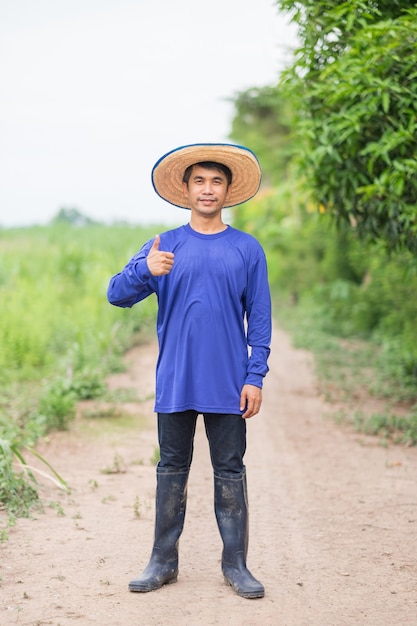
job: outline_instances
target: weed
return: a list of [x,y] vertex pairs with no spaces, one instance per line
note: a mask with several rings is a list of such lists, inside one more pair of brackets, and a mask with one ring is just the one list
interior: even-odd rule
[[59,517],[64,517],[65,515],[64,509],[60,503],[55,501],[52,501],[49,503],[49,507],[56,510]]
[[[68,490],[68,486],[64,480],[41,455],[32,448],[27,446],[23,448],[18,439],[18,431],[8,433],[13,439],[0,439],[0,502],[5,505],[9,516],[22,517],[29,517],[31,509],[42,508],[36,488],[37,484],[35,473],[47,478],[54,482],[55,484]],[[28,464],[25,456],[23,456],[22,449],[36,458],[52,472],[52,476],[39,468]],[[16,462],[22,470],[18,473],[15,468]]]
[[0,543],[4,542],[9,540],[8,529],[9,525],[7,528],[4,528],[0,530]]
[[102,498],[101,501],[104,505],[105,504],[115,501],[115,497],[111,495],[110,495]]
[[76,373],[71,382],[71,387],[78,400],[86,400],[99,398],[104,396],[107,390],[107,387],[103,380],[103,372],[99,370],[92,370],[85,368],[81,371]]
[[123,460],[117,452],[114,456],[112,465],[100,470],[102,474],[114,474],[125,473],[126,471]]
[[154,452],[151,458],[150,459],[151,464],[156,466],[158,463],[160,459],[160,451],[158,446],[155,446],[154,448]]
[[136,465],[143,466],[144,464],[144,460],[141,458],[138,459],[130,461],[132,465]]
[[400,416],[393,414],[380,414],[376,413],[367,418],[363,417],[357,422],[357,429],[367,434],[380,436],[385,440],[389,440],[399,444],[412,445],[417,445],[417,412],[414,412],[407,416]]
[[137,518],[140,518],[141,516],[141,503],[138,495],[137,497],[136,495],[133,507],[134,512],[134,516]]

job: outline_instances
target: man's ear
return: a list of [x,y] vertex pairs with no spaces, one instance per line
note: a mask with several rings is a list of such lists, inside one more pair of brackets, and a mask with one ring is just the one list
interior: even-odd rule
[[188,199],[188,184],[185,182],[182,183],[184,198],[187,199]]

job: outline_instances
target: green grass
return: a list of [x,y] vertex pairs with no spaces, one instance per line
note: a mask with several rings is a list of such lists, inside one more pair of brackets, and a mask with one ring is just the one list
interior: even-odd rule
[[384,357],[382,348],[376,343],[359,338],[340,337],[323,329],[326,325],[322,310],[309,299],[302,300],[296,305],[291,304],[289,297],[277,297],[275,305],[278,321],[291,335],[294,347],[306,349],[313,353],[319,390],[326,400],[338,407],[341,403],[345,409],[336,408],[334,414],[335,421],[352,424],[358,432],[379,437],[382,441],[390,441],[398,444],[417,445],[417,390],[405,381],[401,385],[401,379],[393,378],[391,374],[392,370]]
[[107,302],[106,291],[110,277],[122,269],[129,259],[160,228],[90,225],[84,228],[60,224],[43,227],[0,230],[0,297],[2,304],[0,312],[0,412],[1,443],[0,448],[0,507],[7,511],[10,521],[14,516],[29,515],[33,506],[39,505],[35,477],[23,460],[31,454],[38,439],[50,431],[67,429],[74,417],[78,400],[105,398],[107,391],[105,381],[107,374],[122,370],[122,356],[155,321],[156,300],[151,297],[139,306],[127,310],[114,307]]

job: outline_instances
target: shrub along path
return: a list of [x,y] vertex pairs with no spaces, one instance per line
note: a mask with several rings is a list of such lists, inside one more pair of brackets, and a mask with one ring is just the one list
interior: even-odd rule
[[248,564],[266,587],[265,599],[248,601],[238,597],[224,584],[220,571],[221,545],[213,514],[211,470],[201,420],[197,431],[195,455],[190,477],[188,513],[180,548],[180,574],[178,583],[149,594],[131,594],[126,590],[129,579],[140,572],[149,557],[153,532],[154,458],[156,438],[152,401],[156,344],[138,347],[128,355],[129,371],[111,378],[110,386],[138,389],[143,402],[126,404],[110,415],[109,407],[85,405],[70,432],[55,434],[41,444],[40,450],[73,487],[68,496],[46,482],[41,489],[46,511],[31,520],[20,520],[0,549],[0,624],[69,626],[74,624],[110,626],[165,625],[300,626],[415,625],[417,612],[417,448],[381,447],[376,439],[363,437],[327,418],[332,409],[316,393],[312,357],[306,352],[292,349],[288,336],[275,328],[269,375],[265,387],[262,413],[248,422],[248,450],[246,458],[251,516],[251,533]]

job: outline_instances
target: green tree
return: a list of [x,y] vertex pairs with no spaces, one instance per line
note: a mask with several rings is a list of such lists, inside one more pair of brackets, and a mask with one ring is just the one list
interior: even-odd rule
[[[237,207],[233,212],[234,225],[256,235],[268,249],[270,254],[271,267],[275,265],[275,259],[271,257],[275,251],[281,250],[288,230],[298,226],[302,218],[304,198],[300,198],[299,186],[295,178],[294,167],[292,163],[296,150],[296,138],[293,131],[295,126],[293,106],[290,99],[280,86],[267,86],[259,88],[252,88],[237,95],[234,102],[235,110],[230,137],[235,142],[243,144],[254,150],[259,159],[262,171],[262,190],[254,199],[242,206]],[[273,280],[278,279],[274,272],[271,276]]]
[[96,223],[96,222],[75,208],[61,208],[51,222],[54,224],[62,224],[76,226],[83,226],[90,225]]
[[298,34],[301,45],[297,58],[296,67],[302,70],[303,79],[310,80],[314,79],[314,72],[318,71],[339,57],[350,45],[350,38],[368,25],[377,21],[388,19],[395,19],[401,16],[406,9],[412,9],[416,4],[414,0],[277,0],[277,4],[280,10],[291,13],[292,19],[298,26]]
[[299,26],[299,36],[302,44],[296,55],[294,64],[283,76],[283,85],[292,98],[297,110],[299,132],[303,139],[303,148],[300,152],[299,164],[312,199],[334,217],[337,222],[350,224],[360,235],[383,243],[391,250],[407,249],[417,253],[417,161],[415,148],[417,136],[417,9],[412,1],[364,1],[342,2],[281,0],[277,3],[281,10],[293,11],[293,19]]
[[269,186],[275,186],[288,177],[288,167],[294,150],[293,146],[294,138],[292,131],[294,124],[291,103],[286,95],[277,86],[266,86],[258,88],[252,88],[238,94],[234,100],[235,113],[232,123],[230,137],[234,140],[240,142],[249,147],[256,153],[260,161],[263,173],[264,182]]

